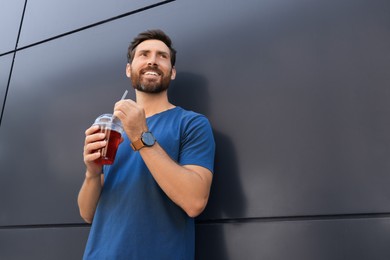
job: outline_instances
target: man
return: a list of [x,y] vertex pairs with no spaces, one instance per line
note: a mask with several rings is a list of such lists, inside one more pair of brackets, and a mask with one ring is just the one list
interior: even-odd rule
[[113,165],[102,167],[94,162],[100,155],[97,150],[105,146],[104,134],[96,133],[97,127],[93,126],[86,130],[84,153],[84,160],[86,167],[85,179],[79,194],[78,201],[81,216],[87,222],[92,224],[90,233],[83,259],[135,259],[139,260],[174,259],[194,259],[194,218],[203,211],[207,203],[212,179],[215,145],[211,127],[208,120],[202,115],[177,107],[169,102],[167,91],[170,81],[175,79],[176,73],[175,65],[176,53],[168,36],[160,30],[151,30],[139,34],[131,43],[128,50],[128,62],[125,75],[130,78],[136,94],[136,102],[128,99],[117,102],[114,108],[114,115],[121,120],[125,132],[123,141],[119,148]]

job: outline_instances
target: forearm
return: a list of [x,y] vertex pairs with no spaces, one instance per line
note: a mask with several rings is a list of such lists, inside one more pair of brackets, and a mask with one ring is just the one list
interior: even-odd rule
[[140,149],[140,152],[143,159],[156,181],[169,198],[186,212],[189,216],[194,217],[200,214],[207,204],[212,178],[211,172],[203,167],[191,165],[185,166],[181,166],[171,159],[157,142],[153,147]]
[[100,195],[102,187],[103,180],[101,176],[97,175],[93,176],[89,176],[87,171],[85,179],[79,193],[78,198],[78,204],[81,217],[88,223],[91,223],[93,219],[97,205]]

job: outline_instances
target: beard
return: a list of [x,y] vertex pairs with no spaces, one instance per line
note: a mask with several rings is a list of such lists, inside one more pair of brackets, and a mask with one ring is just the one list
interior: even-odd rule
[[[155,94],[160,93],[167,90],[169,87],[170,82],[172,73],[171,74],[171,70],[168,75],[165,75],[162,71],[157,68],[145,68],[147,69],[142,69],[139,73],[135,72],[132,71],[131,76],[131,81],[133,88],[139,91],[147,93]],[[157,73],[158,73],[159,77],[158,79],[152,79],[144,78],[143,75],[146,71],[153,71]]]

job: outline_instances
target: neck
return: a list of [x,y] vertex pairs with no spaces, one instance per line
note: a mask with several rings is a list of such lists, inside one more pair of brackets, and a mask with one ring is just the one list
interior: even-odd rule
[[153,115],[164,111],[176,107],[168,101],[167,90],[160,93],[156,93],[152,94],[143,92],[136,90],[136,100],[137,104],[138,104],[144,108],[145,113],[146,117],[149,117]]

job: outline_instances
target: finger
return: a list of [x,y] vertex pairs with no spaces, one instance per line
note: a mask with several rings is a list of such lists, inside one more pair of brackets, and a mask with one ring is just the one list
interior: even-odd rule
[[84,156],[84,162],[86,163],[93,162],[99,158],[100,157],[100,153],[98,150],[97,152],[89,154]]
[[122,119],[126,118],[126,113],[122,110],[114,110],[113,115],[121,120],[124,120]]
[[136,104],[136,103],[134,100],[130,99],[123,99],[125,100],[120,100],[116,102],[114,107],[119,106],[123,106],[121,105],[127,106],[131,106]]
[[121,100],[117,102],[116,103],[114,107],[114,111],[120,111],[125,112],[133,109],[137,107],[138,106],[137,103],[130,99],[125,99],[127,100]]
[[98,131],[99,130],[99,126],[97,125],[92,125],[92,126],[88,128],[85,132],[86,137],[87,136],[92,134]]
[[121,100],[116,103],[114,107],[114,111],[113,114],[120,119],[122,119],[126,118],[126,117],[132,109],[132,105],[133,106],[131,102],[133,102],[130,100]]
[[94,134],[86,136],[85,141],[85,145],[87,145],[87,144],[103,140],[105,137],[105,133],[98,133]]
[[84,146],[84,154],[86,155],[91,154],[95,152],[100,149],[104,148],[106,146],[107,142],[108,141],[104,140],[102,141],[90,143]]

